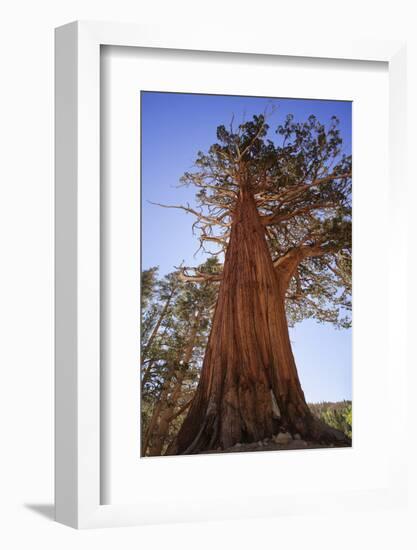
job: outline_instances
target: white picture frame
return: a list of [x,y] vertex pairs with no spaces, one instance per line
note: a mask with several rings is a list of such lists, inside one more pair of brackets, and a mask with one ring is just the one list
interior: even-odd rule
[[[381,40],[329,43],[305,39],[290,43],[271,36],[256,36],[251,39],[235,31],[213,36],[212,29],[193,29],[185,33],[168,28],[106,23],[75,22],[56,29],[56,339],[56,521],[78,528],[130,525],[166,521],[186,520],[183,509],[176,506],[174,495],[167,499],[163,510],[150,502],[146,509],[133,504],[101,505],[100,444],[100,262],[100,46],[105,45],[237,53],[293,57],[386,62],[389,70],[390,182],[393,198],[398,197],[392,222],[395,235],[403,235],[405,214],[400,200],[406,185],[404,173],[405,137],[405,43]],[[219,518],[275,514],[307,510],[311,507],[321,508],[316,494],[301,499],[296,495],[288,495],[284,503],[255,501],[251,506],[230,506],[230,502],[212,501],[187,519]],[[399,436],[397,450],[391,457],[391,473],[384,491],[370,490],[357,495],[339,494],[343,506],[372,506],[376,504],[395,505],[405,498],[406,480],[403,465],[405,461]],[[406,393],[406,357],[399,353],[396,373],[397,391]],[[405,320],[405,299],[401,297],[394,303],[390,303],[390,315]],[[406,249],[405,245],[398,250],[397,264],[405,265]],[[399,407],[395,412],[399,425],[405,414],[405,407]]]

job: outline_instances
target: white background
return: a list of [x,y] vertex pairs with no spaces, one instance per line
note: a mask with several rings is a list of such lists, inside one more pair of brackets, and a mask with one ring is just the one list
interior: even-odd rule
[[[387,304],[379,298],[390,293],[390,269],[378,270],[379,259],[389,252],[389,226],[384,221],[390,215],[390,193],[388,153],[388,67],[381,63],[344,63],[252,56],[226,56],[219,54],[176,54],[120,48],[107,48],[102,56],[103,162],[103,222],[108,229],[102,243],[106,282],[102,285],[104,332],[102,355],[107,391],[103,406],[108,422],[104,424],[106,468],[103,504],[122,504],[133,501],[143,508],[150,499],[163,503],[174,495],[177,500],[176,511],[184,517],[201,517],[205,501],[236,497],[240,503],[260,497],[282,502],[293,492],[301,503],[306,494],[315,496],[316,505],[321,504],[321,493],[385,488],[388,483],[389,462],[396,460],[382,444],[387,430],[397,429],[394,414],[381,421],[381,412],[390,408],[390,392],[400,396],[401,391],[388,376],[397,357],[395,346],[390,344],[404,329],[399,320],[391,327],[385,319]],[[140,316],[137,282],[140,278],[140,249],[138,213],[140,170],[139,156],[140,90],[155,90],[253,95],[353,100],[353,232],[354,266],[353,374],[354,428],[353,448],[282,453],[242,453],[232,456],[170,457],[140,460],[138,369],[137,361],[138,345],[137,320]],[[187,499],[193,503],[191,509],[186,506]],[[394,294],[398,300],[396,280]]]
[[[247,26],[249,32],[298,33],[325,33],[356,37],[389,36],[409,39],[409,98],[417,98],[417,58],[416,19],[411,2],[362,1],[337,4],[333,1],[255,2],[213,0],[209,2],[161,1],[145,2],[133,1],[75,0],[69,2],[46,0],[34,2],[15,0],[2,9],[1,46],[0,126],[1,130],[1,210],[0,215],[1,255],[0,286],[1,328],[0,363],[3,375],[0,392],[1,444],[0,463],[1,512],[0,545],[5,548],[126,548],[151,547],[157,549],[168,548],[257,548],[286,545],[290,548],[350,549],[355,547],[394,548],[416,548],[416,536],[411,523],[417,512],[391,511],[347,516],[337,510],[327,517],[313,513],[308,516],[238,522],[149,527],[78,532],[52,522],[38,511],[50,513],[53,488],[53,27],[75,19],[89,19],[182,25],[213,24],[213,32],[227,32],[228,25]],[[417,151],[416,137],[411,131],[417,120],[415,103],[409,101],[409,151]],[[410,457],[416,464],[414,434],[410,418],[409,437]],[[412,242],[416,242],[415,214],[410,197],[410,231],[414,231]],[[410,294],[410,322],[416,307],[416,292]],[[395,445],[395,431],[390,430],[383,444]],[[416,377],[410,368],[410,398]],[[413,169],[413,153],[409,162],[410,174]],[[412,469],[411,473],[415,492],[415,473]],[[220,20],[224,31],[215,29]],[[410,283],[415,272],[410,265]]]

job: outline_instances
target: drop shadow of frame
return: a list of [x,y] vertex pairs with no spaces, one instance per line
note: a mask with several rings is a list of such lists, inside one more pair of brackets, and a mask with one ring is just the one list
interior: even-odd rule
[[26,509],[30,510],[35,513],[42,516],[48,520],[55,521],[55,507],[53,504],[49,504],[25,503],[24,506]]

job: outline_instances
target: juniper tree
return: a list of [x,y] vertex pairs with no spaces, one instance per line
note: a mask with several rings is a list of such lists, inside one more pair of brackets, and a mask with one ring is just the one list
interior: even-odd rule
[[[263,114],[235,128],[217,127],[217,140],[206,153],[198,152],[194,169],[184,174],[182,183],[196,188],[196,206],[184,205],[175,206],[194,216],[193,230],[198,233],[200,246],[212,254],[225,254],[222,274],[212,274],[186,267],[181,268],[183,281],[220,280],[219,293],[198,387],[186,418],[168,453],[195,453],[218,447],[227,448],[238,442],[256,441],[272,435],[279,426],[316,441],[346,440],[342,434],[319,421],[309,411],[300,383],[289,338],[287,314],[292,322],[309,317],[347,327],[349,321],[340,314],[350,308],[351,227],[351,157],[342,155],[338,121],[334,116],[327,128],[312,115],[306,122],[296,122],[291,115],[276,129],[277,139],[268,139],[269,127]],[[219,245],[217,253],[206,247],[207,243]]]

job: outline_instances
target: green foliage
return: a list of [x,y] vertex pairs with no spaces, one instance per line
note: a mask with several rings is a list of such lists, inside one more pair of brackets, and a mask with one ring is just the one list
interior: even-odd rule
[[308,405],[313,414],[328,425],[345,433],[348,437],[352,438],[352,401],[344,401],[335,403],[329,402],[323,402]]
[[200,248],[211,254],[216,254],[211,247],[220,245],[219,254],[226,249],[234,204],[239,192],[239,181],[243,178],[250,186],[261,217],[275,217],[277,221],[267,226],[267,240],[274,263],[290,251],[300,246],[316,248],[318,253],[304,258],[288,289],[286,302],[288,321],[292,325],[306,318],[313,318],[320,322],[329,322],[340,328],[349,327],[351,322],[351,183],[352,158],[343,154],[338,118],[334,117],[325,125],[312,115],[304,122],[295,121],[293,115],[289,115],[275,130],[276,137],[273,141],[265,113],[235,127],[222,125],[217,128],[217,141],[206,152],[198,151],[194,169],[185,173],[181,179],[181,184],[195,186],[199,216],[192,229],[200,231]]
[[146,308],[154,294],[155,290],[156,283],[158,271],[158,267],[154,267],[143,271],[141,275],[141,309]]
[[[209,331],[213,309],[217,296],[218,284],[214,282],[183,282],[179,277],[180,271],[175,271],[158,280],[156,268],[152,268],[142,273],[142,293],[145,289],[146,299],[141,296],[141,301],[146,305],[142,309],[141,332],[141,377],[142,381],[141,410],[142,431],[145,432],[158,402],[163,398],[164,402],[161,411],[171,406],[179,410],[193,395],[198,379]],[[220,267],[217,258],[210,258],[200,268],[206,273],[216,273]],[[168,440],[178,429],[184,416],[180,414],[172,423]],[[181,387],[174,404],[171,396],[178,385],[178,381]]]

